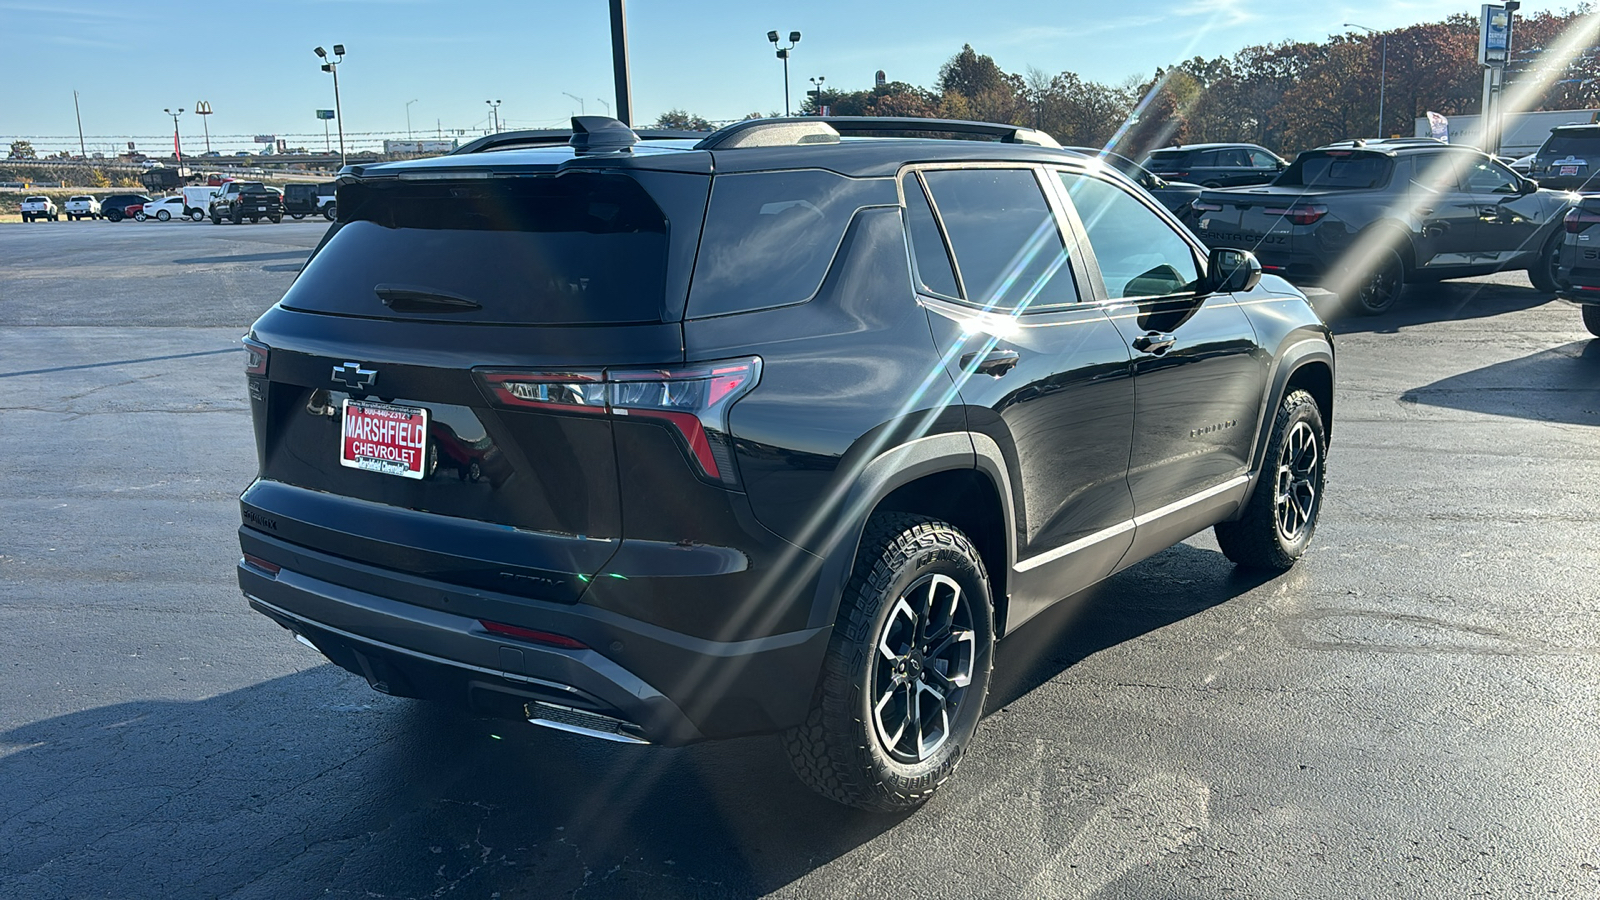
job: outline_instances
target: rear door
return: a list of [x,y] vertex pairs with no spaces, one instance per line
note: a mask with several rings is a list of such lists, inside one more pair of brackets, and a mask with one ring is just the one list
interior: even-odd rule
[[1248,468],[1270,360],[1258,345],[1254,330],[1235,296],[1228,294],[1196,295],[1202,272],[1201,252],[1180,229],[1144,199],[1099,175],[1060,170],[1055,173],[1093,249],[1094,269],[1112,319],[1129,349],[1134,368],[1135,420],[1128,475],[1138,529],[1132,560],[1184,537],[1189,513],[1205,514],[1206,504],[1240,488]]
[[993,437],[1010,464],[1018,551],[1009,624],[1017,624],[1059,599],[1107,575],[1130,544],[1132,511],[1126,476],[1133,422],[1133,394],[1128,348],[1085,282],[1057,206],[1034,167],[997,167],[951,170],[929,169],[903,176],[903,184],[919,285],[938,346],[957,385],[972,430]]

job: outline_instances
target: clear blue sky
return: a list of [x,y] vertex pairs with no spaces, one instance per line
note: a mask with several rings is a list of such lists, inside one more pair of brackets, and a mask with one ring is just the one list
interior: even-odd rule
[[[212,135],[295,134],[292,144],[321,145],[321,126],[312,111],[333,106],[331,82],[310,50],[340,42],[348,47],[340,78],[346,132],[404,136],[407,100],[418,137],[437,126],[483,130],[490,121],[485,99],[499,99],[503,126],[558,126],[580,106],[562,92],[581,96],[589,113],[602,112],[612,93],[607,0],[491,0],[448,3],[435,0],[297,0],[241,6],[191,0],[0,0],[0,30],[6,50],[5,84],[0,87],[0,136],[73,136],[40,146],[77,144],[72,90],[80,91],[84,128],[94,151],[135,136],[150,149],[172,126],[161,110],[210,101]],[[791,61],[792,95],[797,105],[810,76],[824,75],[830,87],[864,89],[880,67],[893,79],[929,86],[941,64],[968,42],[1015,73],[1032,66],[1112,83],[1194,55],[1227,55],[1246,45],[1287,39],[1319,41],[1349,21],[1384,30],[1478,8],[1444,0],[1403,0],[1385,3],[1285,3],[1278,0],[1142,0],[1095,4],[1040,0],[904,0],[894,3],[829,0],[782,4],[760,0],[629,0],[635,121],[646,123],[673,106],[716,120],[783,109],[782,67],[764,37],[767,30],[804,33]],[[186,152],[200,148],[201,122],[188,113],[180,121]],[[217,142],[220,150],[249,146],[246,141]],[[1524,13],[1559,5],[1537,0]]]

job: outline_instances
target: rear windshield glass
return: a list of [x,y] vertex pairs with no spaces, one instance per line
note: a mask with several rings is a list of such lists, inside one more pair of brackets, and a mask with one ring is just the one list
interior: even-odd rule
[[865,206],[899,206],[898,192],[892,179],[853,179],[823,170],[808,169],[719,175],[714,180],[688,307],[690,318],[724,315],[803,302],[817,293],[856,211]]
[[1155,164],[1170,164],[1178,162],[1189,155],[1191,151],[1185,150],[1158,150],[1151,152],[1143,163],[1147,168]]
[[1392,158],[1376,154],[1361,154],[1335,151],[1331,153],[1310,152],[1301,154],[1292,164],[1279,175],[1274,184],[1282,186],[1297,186],[1327,189],[1362,189],[1379,187],[1387,181],[1393,162]]
[[668,245],[666,216],[640,185],[631,178],[578,173],[561,176],[453,181],[355,183],[341,190],[341,224],[281,301],[285,307],[316,312],[388,318],[420,318],[454,322],[552,325],[662,322]]
[[1553,132],[1539,151],[1539,156],[1564,156],[1578,154],[1600,155],[1600,129],[1592,131]]

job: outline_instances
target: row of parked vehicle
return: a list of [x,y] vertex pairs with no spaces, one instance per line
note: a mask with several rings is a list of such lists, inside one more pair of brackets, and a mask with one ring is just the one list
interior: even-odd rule
[[228,180],[218,185],[184,187],[179,193],[156,198],[136,193],[111,194],[101,198],[86,194],[71,196],[60,210],[49,196],[26,197],[21,205],[21,216],[24,222],[57,221],[64,215],[68,220],[100,219],[118,223],[125,219],[167,221],[186,218],[199,223],[210,217],[212,224],[254,222],[264,219],[276,223],[286,215],[298,220],[317,214],[332,222],[336,215],[334,184],[292,183],[282,189],[259,182]]

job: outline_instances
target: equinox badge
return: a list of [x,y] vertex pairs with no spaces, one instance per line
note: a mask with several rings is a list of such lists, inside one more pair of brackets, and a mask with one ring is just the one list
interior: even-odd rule
[[333,381],[338,382],[348,387],[353,391],[362,391],[374,385],[377,379],[378,374],[375,370],[362,368],[357,362],[346,362],[333,368],[331,377]]

